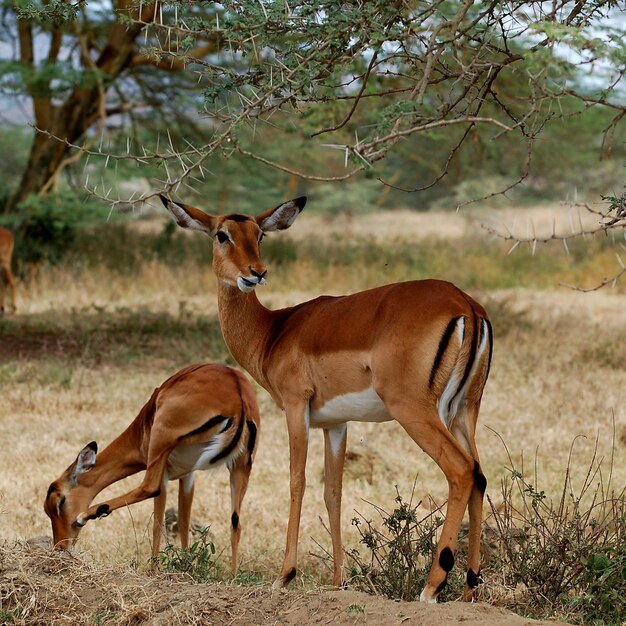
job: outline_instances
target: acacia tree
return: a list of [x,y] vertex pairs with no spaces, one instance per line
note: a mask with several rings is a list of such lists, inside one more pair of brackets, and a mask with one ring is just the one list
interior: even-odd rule
[[[166,48],[174,28],[190,41],[219,35],[227,43],[217,55],[198,60],[203,80],[204,113],[211,121],[211,140],[164,153],[142,152],[137,158],[169,163],[168,174],[160,191],[172,189],[190,176],[202,172],[203,165],[215,152],[236,153],[304,179],[327,181],[346,180],[361,172],[377,177],[376,164],[409,141],[440,136],[451,144],[436,177],[426,185],[407,186],[407,191],[419,191],[442,180],[454,158],[476,131],[484,133],[492,141],[511,136],[522,146],[518,182],[528,174],[535,139],[550,120],[599,105],[615,112],[604,133],[609,146],[626,113],[623,94],[618,87],[626,69],[626,47],[619,15],[611,13],[617,3],[608,0],[532,2],[476,2],[472,0],[338,2],[326,0],[293,3],[258,1],[225,3],[207,20],[197,20],[191,28],[184,17],[190,3],[169,1],[160,8],[175,21],[154,25],[158,42],[149,53],[165,65],[177,54]],[[341,174],[325,172],[323,159],[315,172],[290,152],[283,161],[264,156],[261,142],[254,140],[265,130],[274,142],[297,132],[310,145],[341,151],[346,168]]]
[[[213,157],[236,154],[303,180],[343,181],[361,174],[414,193],[441,182],[459,155],[477,135],[487,142],[509,141],[518,162],[517,173],[499,194],[529,176],[535,139],[551,120],[599,105],[614,113],[604,132],[604,142],[610,146],[626,114],[620,82],[626,71],[623,19],[614,0],[507,2],[463,0],[376,0],[339,3],[333,0],[308,0],[296,3],[262,0],[148,3],[139,1],[116,3],[117,21],[105,20],[108,39],[84,36],[90,10],[105,11],[101,2],[80,2],[67,20],[68,4],[58,1],[15,12],[20,32],[37,17],[39,24],[54,24],[54,11],[65,10],[63,32],[77,33],[84,77],[92,76],[92,85],[71,86],[62,105],[45,100],[27,176],[12,198],[12,205],[28,191],[44,191],[70,149],[108,162],[134,159],[140,166],[159,165],[165,174],[151,193],[130,199],[91,187],[91,192],[114,205],[122,201],[145,201],[154,193],[176,191],[181,184],[195,185]],[[78,140],[89,126],[112,110],[119,114],[137,68],[163,69],[184,67],[193,60],[207,140],[189,136],[179,145],[154,142],[116,154]],[[431,180],[386,178],[378,164],[403,150],[423,151],[431,141],[441,141],[447,147]],[[341,155],[342,172],[326,157],[306,161],[295,149],[275,158],[265,148],[298,135],[309,153]],[[600,229],[624,229],[623,199],[616,196],[605,212]],[[37,80],[28,81],[37,112]],[[131,101],[126,114],[145,120]],[[50,50],[61,48],[58,35],[53,35]],[[169,90],[168,103],[178,103],[176,91]],[[21,67],[29,67],[29,53],[22,55]],[[170,83],[164,78],[158,86],[166,92]],[[53,119],[57,125],[46,127],[46,119]]]

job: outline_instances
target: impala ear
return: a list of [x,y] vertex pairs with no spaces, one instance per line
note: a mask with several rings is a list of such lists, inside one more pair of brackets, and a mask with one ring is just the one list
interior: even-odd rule
[[215,229],[215,218],[209,215],[203,211],[192,206],[172,201],[163,195],[159,194],[159,197],[165,207],[173,216],[177,224],[182,227],[201,231],[213,236]]
[[307,200],[306,195],[298,198],[288,201],[274,208],[267,211],[256,217],[256,222],[262,230],[268,232],[286,229],[290,227],[303,209]]
[[96,442],[92,441],[83,448],[78,455],[73,468],[70,474],[70,480],[73,486],[75,486],[78,476],[92,469],[95,466],[98,447]]

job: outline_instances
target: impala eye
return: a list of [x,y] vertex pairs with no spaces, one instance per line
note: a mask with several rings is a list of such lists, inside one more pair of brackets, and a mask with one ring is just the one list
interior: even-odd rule
[[259,244],[262,242],[265,236],[265,233],[261,232],[260,236],[259,237],[259,241],[258,239]]
[[222,231],[218,231],[216,235],[219,243],[223,243],[230,242],[230,238],[226,232]]

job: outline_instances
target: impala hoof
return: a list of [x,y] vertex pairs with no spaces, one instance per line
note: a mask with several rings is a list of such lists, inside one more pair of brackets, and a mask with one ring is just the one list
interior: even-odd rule
[[420,595],[420,602],[431,604],[436,604],[437,602],[437,598],[438,597],[434,596],[427,595],[427,588],[423,589]]
[[286,588],[289,584],[296,576],[297,571],[295,567],[292,567],[285,575],[281,575],[273,584],[273,589],[279,589]]

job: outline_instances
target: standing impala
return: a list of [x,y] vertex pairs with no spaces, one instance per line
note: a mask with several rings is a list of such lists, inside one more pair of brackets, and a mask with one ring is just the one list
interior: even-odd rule
[[9,230],[0,227],[0,272],[2,275],[0,278],[0,315],[4,313],[4,297],[5,287],[8,285],[11,290],[11,309],[14,314],[16,308],[15,283],[15,278],[11,269],[11,263],[14,246],[14,238],[12,234]]
[[482,393],[488,376],[492,350],[492,330],[484,309],[467,295],[448,282],[430,280],[396,283],[346,296],[332,297],[325,296],[274,312],[261,305],[254,291],[257,285],[266,283],[267,268],[260,259],[260,245],[264,232],[289,228],[305,205],[306,197],[288,201],[255,217],[237,214],[216,216],[160,196],[181,227],[203,231],[213,238],[213,268],[218,279],[218,310],[224,338],[233,356],[269,393],[286,414],[290,449],[290,506],[285,557],[277,585],[287,585],[296,575],[297,545],[303,495],[309,428],[323,428],[325,445],[325,499],[330,521],[334,564],[333,583],[343,584],[343,558],[340,523],[342,478],[348,421],[380,422],[395,419],[444,472],[449,488],[447,511],[436,554],[421,600],[435,603],[453,565],[458,532],[467,506],[470,519],[468,567],[464,598],[470,601],[480,580],[480,538],[485,478],[481,471],[474,435]]
[[[58,549],[68,549],[73,546],[81,529],[88,520],[109,515],[113,510],[154,497],[154,513],[152,555],[156,557],[164,530],[164,517],[168,480],[179,479],[179,513],[178,524],[182,547],[187,549],[194,488],[194,472],[226,464],[230,472],[232,508],[231,527],[232,570],[235,575],[238,564],[238,548],[241,532],[240,509],[246,491],[258,440],[260,417],[254,391],[244,375],[231,368],[206,364],[188,366],[172,376],[156,389],[130,426],[98,455],[96,442],[89,443],[61,476],[50,485],[43,508],[52,521],[54,546]],[[146,470],[142,484],[125,494],[90,507],[95,496],[108,486],[141,470]]]

